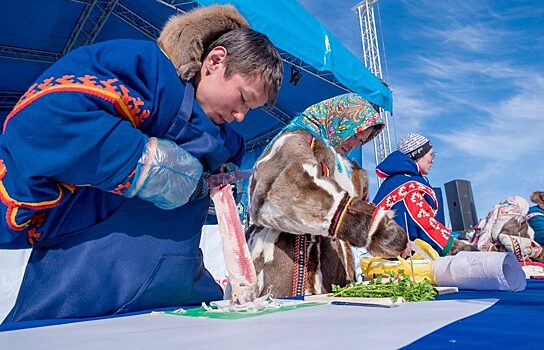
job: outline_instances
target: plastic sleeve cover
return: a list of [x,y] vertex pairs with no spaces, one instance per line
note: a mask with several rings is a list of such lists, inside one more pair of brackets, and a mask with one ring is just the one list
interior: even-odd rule
[[187,203],[198,184],[202,174],[203,167],[198,160],[182,148],[173,142],[168,140],[159,139],[152,137],[147,142],[143,153],[138,162],[134,181],[126,194],[127,198],[137,196],[145,200],[150,201],[158,207],[162,209],[173,209]]

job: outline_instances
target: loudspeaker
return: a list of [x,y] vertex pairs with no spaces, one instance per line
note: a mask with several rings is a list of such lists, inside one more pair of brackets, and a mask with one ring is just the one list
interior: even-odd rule
[[452,228],[453,231],[464,231],[473,229],[478,222],[471,185],[470,181],[456,179],[444,184]]

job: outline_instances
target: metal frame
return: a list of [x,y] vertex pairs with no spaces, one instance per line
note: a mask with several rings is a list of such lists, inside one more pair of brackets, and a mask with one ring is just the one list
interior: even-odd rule
[[26,60],[38,62],[53,63],[61,57],[60,53],[23,48],[8,46],[0,45],[0,57],[3,57],[15,59]]
[[[376,25],[373,6],[379,0],[363,0],[352,8],[358,14],[360,29],[364,63],[367,68],[372,73],[383,81],[381,59],[376,30]],[[378,111],[384,120],[385,126],[381,133],[376,136],[373,141],[374,145],[374,153],[376,164],[381,163],[392,151],[389,122],[390,114],[380,107]],[[381,180],[378,176],[378,185],[381,185]]]
[[114,10],[114,15],[122,20],[145,35],[154,40],[156,40],[160,34],[160,29],[143,18],[122,4],[119,4]]
[[291,121],[292,117],[280,109],[276,107],[273,107],[275,108],[269,110],[265,108],[261,108],[264,112],[268,114],[280,122],[285,125],[289,123]]
[[245,144],[246,152],[250,152],[261,146],[266,145],[283,129],[283,126],[280,126],[276,128],[268,131],[255,137],[255,138],[248,140]]
[[[95,39],[111,14],[115,16],[153,40],[160,36],[160,29],[130,9],[118,0],[69,0],[73,2],[84,4],[85,6],[62,52],[57,53],[23,48],[0,46],[0,57],[5,57],[49,63],[53,63],[70,51],[80,46],[92,43]],[[346,92],[351,91],[338,81],[331,72],[322,72],[284,51],[280,50],[280,54],[283,62],[296,67],[302,71],[329,83]],[[271,131],[247,141],[247,148],[252,149],[267,142],[271,139],[270,135],[275,136],[293,117],[276,107],[271,110],[261,109],[266,113],[280,122],[281,126]],[[193,5],[192,7],[200,6],[194,1],[170,0],[154,0],[181,13],[188,11],[181,6]],[[2,109],[12,108],[17,101],[14,97],[17,93],[7,92],[0,92],[1,104]]]
[[0,110],[11,110],[18,101],[23,94],[22,92],[0,92]]
[[192,4],[194,8],[195,7],[199,5],[194,1],[189,1],[169,0],[170,1],[164,0],[156,0],[157,2],[162,4],[175,10],[179,13],[184,13],[188,12],[179,6]]
[[64,49],[61,54],[64,55],[74,49],[81,46],[93,43],[108,18],[119,2],[119,0],[92,0],[91,2],[87,3]]
[[280,122],[280,126],[266,132],[246,141],[245,146],[247,152],[253,151],[258,147],[266,144],[275,137],[278,132],[282,130],[284,126],[288,124],[291,121],[292,117],[275,106],[274,108],[270,110],[262,108],[263,111],[271,116]]
[[296,67],[303,71],[328,83],[333,85],[338,88],[345,91],[347,93],[352,92],[336,79],[332,72],[324,71],[325,72],[320,71],[298,58],[297,58],[282,50],[278,50],[280,51],[280,55],[283,61]]
[[86,4],[86,5],[91,3],[94,0],[69,0],[72,2],[84,4]]

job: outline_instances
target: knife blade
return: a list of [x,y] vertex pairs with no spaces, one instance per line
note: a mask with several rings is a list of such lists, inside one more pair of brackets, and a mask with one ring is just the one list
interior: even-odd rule
[[333,301],[332,300],[331,305],[353,306],[367,307],[384,308],[394,308],[400,306],[400,304],[387,304],[389,305],[382,304],[378,304],[359,302],[351,302],[337,301]]
[[207,184],[209,189],[223,185],[236,183],[250,177],[254,171],[251,170],[239,170],[230,172],[215,174],[208,177],[206,179]]

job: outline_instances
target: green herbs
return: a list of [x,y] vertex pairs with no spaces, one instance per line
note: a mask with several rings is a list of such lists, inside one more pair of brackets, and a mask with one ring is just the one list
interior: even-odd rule
[[399,270],[397,275],[392,272],[388,273],[389,277],[388,281],[383,281],[381,276],[371,280],[368,284],[358,283],[354,282],[344,287],[340,287],[336,285],[332,286],[334,297],[356,297],[379,298],[384,298],[391,297],[395,303],[400,296],[406,301],[420,301],[433,300],[438,295],[438,291],[433,287],[427,279],[422,282],[414,282],[405,274],[403,270]]

